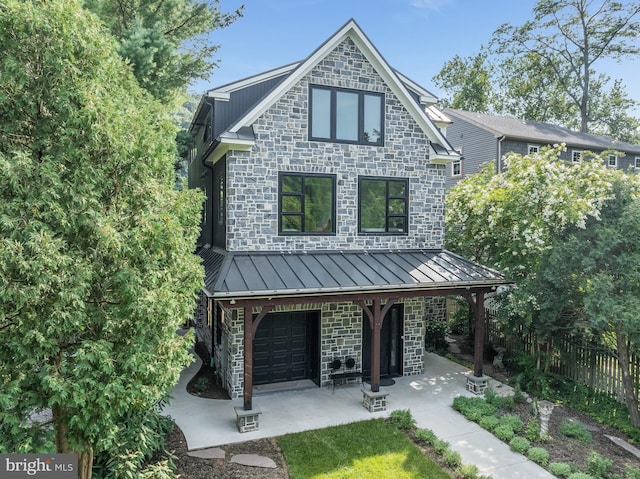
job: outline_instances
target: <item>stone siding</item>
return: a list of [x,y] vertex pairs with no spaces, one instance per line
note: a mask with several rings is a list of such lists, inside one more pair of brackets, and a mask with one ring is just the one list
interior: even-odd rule
[[[232,251],[343,250],[441,248],[444,240],[444,194],[445,166],[428,163],[429,141],[418,125],[351,40],[347,39],[286,93],[256,121],[253,127],[257,142],[251,152],[230,151],[228,155],[227,184],[227,250]],[[308,100],[310,84],[350,88],[385,93],[385,117],[384,146],[344,144],[308,140]],[[336,235],[278,235],[278,172],[298,172],[336,174]],[[409,178],[409,225],[407,235],[358,235],[358,179],[360,175]]]

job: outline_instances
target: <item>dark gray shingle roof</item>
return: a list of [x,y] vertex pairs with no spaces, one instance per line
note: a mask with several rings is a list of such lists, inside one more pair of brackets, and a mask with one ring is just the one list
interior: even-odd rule
[[547,123],[526,120],[510,117],[492,115],[447,108],[443,111],[454,120],[459,118],[493,133],[497,137],[504,135],[508,138],[547,144],[565,143],[572,146],[576,146],[587,149],[598,150],[614,149],[635,154],[640,154],[640,145],[634,145],[629,143],[618,141],[610,137],[573,131],[562,127]]

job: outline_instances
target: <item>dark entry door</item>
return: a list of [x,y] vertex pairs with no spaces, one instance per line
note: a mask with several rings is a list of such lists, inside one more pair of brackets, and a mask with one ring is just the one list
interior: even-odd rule
[[317,382],[318,364],[318,338],[319,312],[298,312],[274,313],[267,315],[261,322],[254,338],[253,369],[254,385],[266,384],[306,379],[311,379]]
[[[380,376],[398,376],[402,374],[402,363],[403,359],[402,354],[403,346],[402,342],[403,330],[403,304],[398,304],[391,307],[384,320],[381,332],[380,357]],[[369,318],[364,314],[363,321],[363,372],[365,376],[369,377],[371,373],[371,332]]]

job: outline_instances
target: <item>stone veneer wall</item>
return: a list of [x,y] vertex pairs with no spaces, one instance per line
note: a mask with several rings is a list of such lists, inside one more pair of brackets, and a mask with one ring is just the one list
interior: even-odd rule
[[443,321],[447,320],[447,297],[427,297],[425,300],[425,309],[426,317],[435,318]]
[[194,322],[196,337],[196,341],[205,343],[210,354],[212,354],[211,346],[212,344],[212,329],[207,320],[207,303],[208,299],[206,295],[203,291],[200,291],[196,302],[196,307],[194,313]]
[[[444,199],[445,167],[428,163],[429,145],[428,138],[350,39],[346,39],[258,119],[253,126],[257,142],[251,152],[229,151],[227,167],[227,250],[234,251],[344,250],[442,248],[444,239]],[[385,146],[343,144],[308,140],[308,100],[310,83],[385,93]],[[278,172],[328,173],[336,175],[336,235],[278,235]],[[359,235],[357,230],[358,180],[359,175],[409,178],[409,231],[407,235]]]
[[[329,365],[336,357],[343,361],[350,356],[356,360],[356,367],[362,368],[362,323],[363,313],[360,307],[352,303],[326,303],[306,305],[277,307],[273,312],[304,310],[321,311],[320,386],[327,386],[329,381]],[[403,376],[423,373],[425,302],[421,297],[404,301]],[[243,310],[237,309],[227,313],[226,318],[232,318],[231,322],[226,320],[223,336],[228,334],[227,363],[224,374],[226,388],[232,398],[241,397],[243,393],[244,369],[244,359]]]

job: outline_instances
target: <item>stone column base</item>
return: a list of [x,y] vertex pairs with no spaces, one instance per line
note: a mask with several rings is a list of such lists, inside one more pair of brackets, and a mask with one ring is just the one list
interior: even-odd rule
[[362,389],[363,395],[363,406],[370,412],[386,411],[387,398],[388,393],[384,392],[373,392],[369,390]]
[[242,407],[234,407],[236,414],[236,421],[239,432],[242,433],[254,431],[259,429],[259,416],[261,413],[260,409],[254,408],[250,410],[246,410]]
[[477,377],[470,374],[467,378],[467,389],[471,392],[478,395],[482,395],[488,387],[488,382],[489,384],[490,377],[486,376]]

